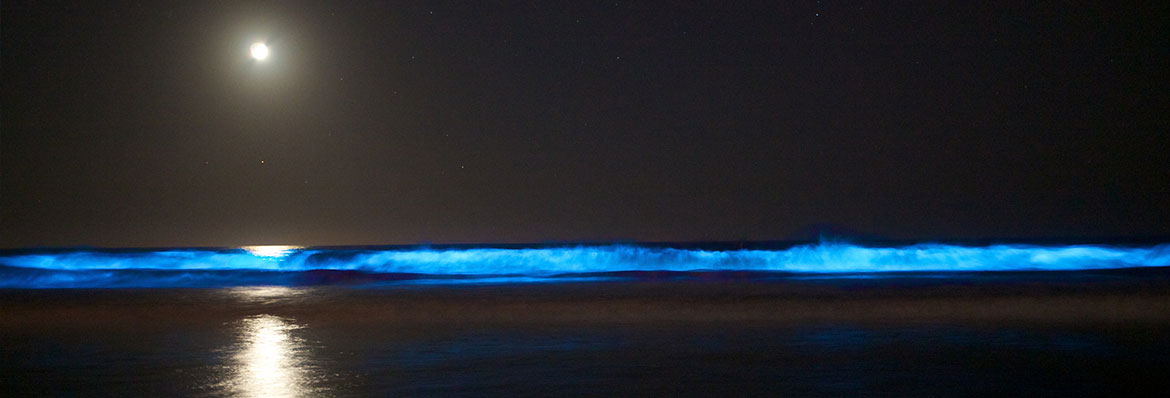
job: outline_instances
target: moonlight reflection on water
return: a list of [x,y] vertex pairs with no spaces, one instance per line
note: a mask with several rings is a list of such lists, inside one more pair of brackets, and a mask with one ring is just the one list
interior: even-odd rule
[[270,315],[259,315],[243,319],[240,323],[239,330],[241,341],[239,352],[235,356],[235,370],[232,385],[234,392],[242,396],[253,397],[294,397],[309,396],[310,372],[304,354],[306,350],[304,343],[293,336],[290,331],[302,328],[288,319]]

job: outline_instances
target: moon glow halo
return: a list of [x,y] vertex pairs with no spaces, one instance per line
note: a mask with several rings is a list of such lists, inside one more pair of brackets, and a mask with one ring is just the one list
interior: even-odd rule
[[254,59],[259,60],[263,60],[269,56],[269,50],[265,43],[258,42],[251,45],[250,50],[251,55]]

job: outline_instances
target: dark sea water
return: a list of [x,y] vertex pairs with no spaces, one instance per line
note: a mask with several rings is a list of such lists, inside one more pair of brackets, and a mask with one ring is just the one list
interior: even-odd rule
[[1165,244],[935,244],[879,245],[823,244],[589,245],[119,250],[14,250],[0,255],[0,391],[12,396],[762,396],[1003,396],[1162,396],[1170,385],[1170,254]]

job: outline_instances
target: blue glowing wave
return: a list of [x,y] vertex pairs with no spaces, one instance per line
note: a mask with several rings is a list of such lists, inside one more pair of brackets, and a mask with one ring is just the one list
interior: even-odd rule
[[905,272],[1035,271],[1087,270],[1170,266],[1170,244],[1145,247],[1121,247],[1101,245],[1044,246],[1028,245],[997,245],[976,247],[938,244],[922,244],[899,247],[869,247],[839,243],[824,243],[777,250],[710,250],[620,245],[532,248],[495,248],[291,249],[268,252],[239,249],[183,249],[146,251],[72,250],[0,254],[0,288],[135,287],[279,285],[421,281],[505,281],[566,280],[566,276],[614,275],[651,272],[725,273],[732,272],[814,275]]

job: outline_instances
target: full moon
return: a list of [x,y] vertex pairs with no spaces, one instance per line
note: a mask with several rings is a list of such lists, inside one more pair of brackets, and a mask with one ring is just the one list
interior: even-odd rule
[[250,50],[252,57],[257,60],[264,60],[269,54],[269,50],[265,43],[258,42],[251,45]]

